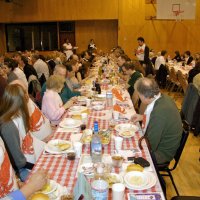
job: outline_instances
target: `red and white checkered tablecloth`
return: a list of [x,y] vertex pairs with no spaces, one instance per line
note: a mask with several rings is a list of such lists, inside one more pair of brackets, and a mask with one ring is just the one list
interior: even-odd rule
[[[42,154],[36,163],[33,172],[39,169],[44,169],[48,171],[49,177],[51,179],[62,185],[67,187],[71,194],[73,193],[73,189],[75,185],[76,181],[76,174],[79,162],[79,160],[77,157],[73,162],[67,159],[66,155],[59,156],[49,155]],[[94,121],[99,121],[99,129],[105,129],[109,128],[110,120],[99,119],[102,115],[102,111],[91,111],[89,115],[88,120],[87,128],[93,128]],[[123,139],[123,145],[122,149],[130,150],[135,148],[139,148],[138,145],[138,141],[141,136],[140,130],[135,136],[129,139]],[[139,193],[162,192],[162,190],[159,181],[157,181],[156,185],[150,189],[141,191],[133,190],[126,189],[126,193],[130,192]],[[147,146],[144,141],[143,148],[144,148],[138,156],[142,156],[150,162],[154,172],[156,176],[156,174],[150,155]],[[70,140],[70,133],[58,132],[54,132],[52,139],[57,139]],[[114,145],[114,141],[115,140],[111,139],[110,144],[103,146],[103,154],[111,154],[115,149]],[[83,145],[83,154],[90,154],[90,145]],[[64,117],[71,117],[67,111]],[[111,199],[112,193],[110,190],[109,195],[109,199]],[[117,172],[120,170],[114,169],[112,170]],[[113,134],[116,135],[116,133],[114,130]],[[97,119],[94,118],[97,117]],[[127,200],[127,194],[126,197]]]

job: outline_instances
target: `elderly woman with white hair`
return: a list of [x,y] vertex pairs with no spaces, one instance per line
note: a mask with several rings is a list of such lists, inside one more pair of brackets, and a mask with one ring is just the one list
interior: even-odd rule
[[62,99],[61,98],[59,94],[63,88],[64,87],[65,79],[62,77],[58,75],[53,75],[47,80],[46,85],[47,90],[45,91],[42,101],[42,111],[47,118],[49,119],[53,126],[54,125],[60,124],[59,123],[66,109],[73,105],[73,98],[63,105]]

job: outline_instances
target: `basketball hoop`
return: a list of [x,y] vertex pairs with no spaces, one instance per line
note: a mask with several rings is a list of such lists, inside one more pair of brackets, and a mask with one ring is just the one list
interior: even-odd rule
[[178,20],[181,21],[181,13],[185,12],[184,11],[178,10],[174,10],[172,11],[174,16],[175,16],[177,22]]
[[174,15],[177,22],[179,18],[180,22],[181,20],[181,13],[185,12],[182,10],[181,9],[181,5],[179,4],[172,4],[172,9],[173,17]]
[[176,15],[176,17],[180,15],[180,13],[183,13],[185,11],[175,10],[177,11],[172,11],[174,15],[175,17]]

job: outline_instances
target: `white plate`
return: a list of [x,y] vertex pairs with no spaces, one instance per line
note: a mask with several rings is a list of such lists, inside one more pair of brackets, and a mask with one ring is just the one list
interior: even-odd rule
[[92,104],[92,106],[103,105],[105,104],[101,101],[94,101],[90,104]]
[[43,190],[39,191],[44,194],[50,194],[54,192],[57,188],[57,183],[53,180],[49,180],[50,188],[50,190],[46,191],[41,191]]
[[56,183],[57,185],[57,189],[53,192],[49,194],[48,195],[50,199],[51,200],[60,200],[62,195],[68,195],[69,193],[68,189],[64,186],[60,185],[61,184]]
[[95,97],[100,98],[106,98],[106,94],[99,94],[95,95]]
[[147,186],[148,181],[147,176],[146,178],[143,172],[133,171],[132,172],[128,172],[124,177],[124,180],[127,185],[134,188],[140,188],[145,186],[146,184]]
[[[113,176],[118,180],[112,184],[119,183],[123,183],[123,177],[118,174],[114,173],[110,173],[109,176],[113,177]],[[110,185],[108,181],[109,187],[109,188],[113,188],[112,187],[111,183]],[[107,181],[106,177],[105,180]],[[111,178],[111,180],[112,180],[112,179]]]
[[76,112],[82,112],[88,109],[86,108],[88,107],[82,106],[73,106],[69,108],[69,111]]
[[[51,140],[46,144],[44,148],[46,152],[53,154],[63,154],[67,153],[71,148],[72,150],[72,146],[71,142],[65,140],[55,139],[56,140]],[[64,150],[61,150],[57,145],[60,144],[68,144],[70,145],[68,149]]]
[[79,172],[82,173],[87,176],[93,176],[94,174],[94,168],[95,170],[94,165],[93,163],[85,163],[83,164],[79,167]]
[[[146,185],[139,187],[135,187],[130,185],[125,182],[125,186],[129,189],[134,190],[145,190],[149,189],[154,186],[155,186],[157,181],[157,177],[151,172],[143,171],[145,172],[142,172],[147,179],[147,181]],[[130,171],[129,173],[131,173]]]
[[129,131],[134,132],[138,131],[138,127],[135,125],[128,123],[122,123],[124,124],[119,124],[115,126],[115,130],[119,132]]
[[82,124],[81,120],[78,120],[70,118],[66,118],[60,122],[59,126],[65,128],[74,128],[78,127]]
[[124,138],[130,138],[134,136],[135,135],[135,131],[131,131],[127,130],[128,131],[122,131],[118,133],[119,135],[120,136]]
[[83,96],[78,96],[78,98],[77,98],[79,102],[85,102],[87,99],[87,97]]
[[102,105],[95,105],[97,106],[93,106],[92,108],[97,111],[99,111],[104,110],[104,106]]

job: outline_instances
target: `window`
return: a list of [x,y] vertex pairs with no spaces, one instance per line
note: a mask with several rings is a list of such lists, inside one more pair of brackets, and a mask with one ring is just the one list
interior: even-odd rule
[[57,32],[57,24],[55,23],[41,23],[35,24],[37,23],[33,23],[31,24],[7,24],[6,27],[6,33],[7,51],[14,51],[35,50],[53,50],[58,49]]

